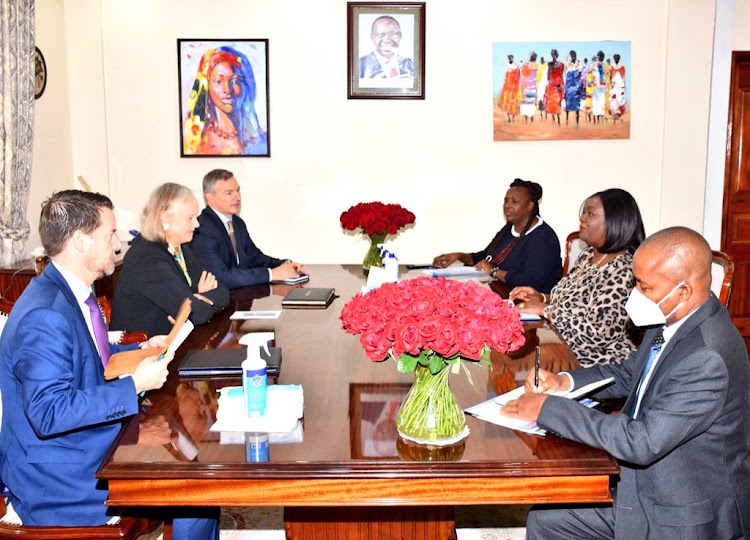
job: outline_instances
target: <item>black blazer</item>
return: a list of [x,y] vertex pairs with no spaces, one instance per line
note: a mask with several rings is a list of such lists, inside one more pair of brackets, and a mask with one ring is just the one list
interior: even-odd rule
[[250,237],[245,222],[238,216],[232,216],[239,261],[235,259],[226,227],[210,207],[206,207],[198,217],[200,227],[196,229],[190,247],[193,253],[201,265],[215,276],[219,282],[231,289],[269,282],[269,268],[275,268],[286,261],[265,255],[254,243]]
[[190,320],[197,325],[209,321],[215,313],[229,306],[229,292],[218,277],[219,284],[216,289],[201,294],[213,301],[213,306],[194,297],[203,269],[186,245],[181,246],[192,285],[189,286],[180,265],[168,251],[166,243],[148,241],[139,235],[125,255],[121,272],[116,285],[113,300],[110,326],[111,330],[142,330],[154,335],[168,334],[172,327],[167,316],[176,317],[184,298],[192,298],[192,309]]

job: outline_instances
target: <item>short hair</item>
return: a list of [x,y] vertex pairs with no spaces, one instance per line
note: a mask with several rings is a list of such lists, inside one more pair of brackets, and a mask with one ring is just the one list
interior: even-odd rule
[[160,219],[161,212],[169,212],[172,206],[178,202],[189,202],[195,199],[193,192],[185,186],[174,183],[166,183],[157,187],[150,196],[143,210],[141,218],[141,229],[140,234],[147,240],[154,242],[166,242],[166,237]]
[[712,252],[708,243],[702,235],[691,229],[681,226],[675,226],[658,231],[645,239],[642,245],[644,249],[649,248],[654,248],[658,250],[660,260],[664,270],[674,277],[682,279],[694,273],[706,280],[710,286],[711,276]]
[[616,253],[626,248],[632,255],[645,238],[645,232],[640,211],[636,201],[629,192],[618,188],[612,188],[592,194],[587,200],[596,197],[600,199],[604,211],[606,234],[605,243],[597,250],[601,253]]
[[400,25],[398,21],[393,17],[388,15],[384,15],[375,19],[371,27],[371,35],[373,34],[375,26],[379,21],[385,20],[389,20],[395,23],[399,28],[400,30]]
[[48,256],[53,257],[62,252],[75,231],[79,230],[86,234],[92,234],[101,224],[100,208],[113,209],[113,202],[106,196],[98,193],[86,192],[78,190],[63,190],[52,194],[42,205],[39,227],[40,238],[43,246]]
[[207,173],[204,177],[202,182],[202,186],[204,197],[205,199],[205,194],[214,191],[215,185],[218,181],[227,180],[235,176],[232,172],[225,169],[214,169]]

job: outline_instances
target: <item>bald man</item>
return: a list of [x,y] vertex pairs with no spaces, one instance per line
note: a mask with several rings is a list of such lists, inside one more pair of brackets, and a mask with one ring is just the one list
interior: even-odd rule
[[[634,257],[635,288],[626,307],[634,324],[649,327],[639,348],[619,365],[604,365],[555,375],[540,369],[540,387],[534,387],[533,372],[526,382],[527,393],[502,409],[507,416],[537,421],[539,425],[561,436],[605,450],[618,459],[622,472],[613,495],[614,505],[567,508],[534,508],[529,515],[526,534],[528,539],[750,539],[750,367],[744,342],[731,322],[727,311],[710,291],[711,250],[702,237],[688,228],[676,227],[657,232],[641,244]],[[544,393],[575,388],[608,377],[614,377],[616,382],[597,396],[602,397],[628,397],[620,414],[604,414],[571,400]]]

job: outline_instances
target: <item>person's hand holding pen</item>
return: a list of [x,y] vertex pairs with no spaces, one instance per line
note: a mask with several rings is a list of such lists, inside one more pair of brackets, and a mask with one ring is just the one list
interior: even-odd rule
[[567,376],[556,374],[540,368],[538,375],[538,385],[535,385],[535,373],[533,370],[529,372],[525,382],[525,393],[520,396],[517,400],[513,400],[502,406],[500,410],[501,414],[512,418],[516,418],[529,421],[536,421],[545,400],[549,397],[549,393],[559,391],[567,391],[570,385],[570,382]]

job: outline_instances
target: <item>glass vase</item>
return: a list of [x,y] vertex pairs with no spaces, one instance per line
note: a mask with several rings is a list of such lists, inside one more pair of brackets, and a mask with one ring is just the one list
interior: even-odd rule
[[417,364],[415,371],[415,382],[401,405],[397,415],[396,427],[401,434],[420,442],[428,442],[439,441],[455,437],[463,431],[465,424],[465,417],[450,388],[448,380],[449,370],[447,366],[438,373],[433,375],[427,367]]
[[370,267],[375,266],[379,267],[382,266],[382,258],[378,244],[381,244],[385,241],[386,233],[378,233],[369,235],[369,237],[371,244],[363,262],[363,268],[365,271],[369,271]]

